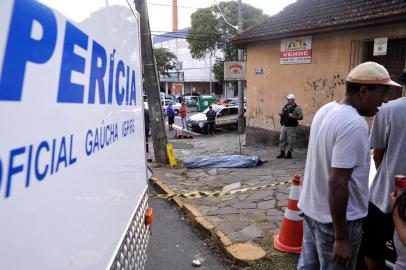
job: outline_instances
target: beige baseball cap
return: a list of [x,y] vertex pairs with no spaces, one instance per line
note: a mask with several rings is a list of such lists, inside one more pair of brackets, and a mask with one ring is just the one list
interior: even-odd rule
[[370,84],[387,85],[399,87],[403,87],[391,79],[389,74],[385,67],[377,63],[373,62],[365,62],[353,68],[348,75],[346,79],[347,82],[350,82],[362,84]]

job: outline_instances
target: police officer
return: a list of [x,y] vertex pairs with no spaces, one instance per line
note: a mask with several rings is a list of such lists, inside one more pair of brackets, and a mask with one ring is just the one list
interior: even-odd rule
[[[301,107],[295,103],[295,95],[291,93],[286,97],[287,103],[282,109],[279,114],[281,118],[280,123],[281,123],[280,144],[280,148],[281,152],[277,157],[278,158],[292,159],[292,154],[296,140],[296,133],[298,125],[298,120],[303,120],[303,115]],[[287,149],[287,153],[285,152]]]

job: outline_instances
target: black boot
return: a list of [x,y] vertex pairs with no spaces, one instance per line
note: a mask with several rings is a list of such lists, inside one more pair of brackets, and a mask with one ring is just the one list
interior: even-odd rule
[[281,154],[276,157],[276,158],[281,159],[279,158],[284,158],[285,156],[285,151],[281,151],[280,153]]
[[289,150],[284,158],[287,159],[292,159],[293,157],[292,158],[292,154]]

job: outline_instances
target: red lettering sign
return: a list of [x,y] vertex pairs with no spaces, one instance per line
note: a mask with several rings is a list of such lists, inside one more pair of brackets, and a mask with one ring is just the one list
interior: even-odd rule
[[237,64],[233,64],[229,66],[229,69],[234,69],[234,68],[238,69],[242,69],[242,65]]
[[288,51],[280,52],[280,57],[283,58],[288,58],[305,57],[310,57],[312,55],[312,51],[310,50],[298,50],[296,51]]

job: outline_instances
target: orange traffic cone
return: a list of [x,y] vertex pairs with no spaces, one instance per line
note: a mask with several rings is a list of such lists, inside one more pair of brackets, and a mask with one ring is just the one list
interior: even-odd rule
[[274,247],[278,250],[291,253],[300,253],[302,249],[303,229],[303,216],[300,210],[297,205],[299,198],[302,186],[301,184],[300,175],[295,175],[293,180],[286,209],[285,208],[284,219],[281,226],[279,234],[275,235],[274,240]]

